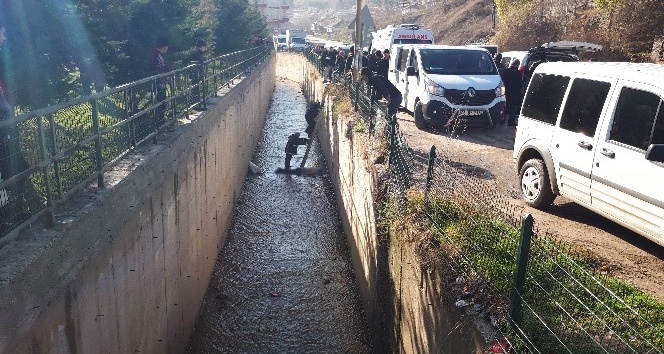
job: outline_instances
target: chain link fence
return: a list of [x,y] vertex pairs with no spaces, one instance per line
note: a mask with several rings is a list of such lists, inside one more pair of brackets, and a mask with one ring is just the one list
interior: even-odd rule
[[[607,272],[577,250],[542,232],[535,232],[532,215],[521,218],[524,212],[523,206],[498,190],[491,174],[486,170],[454,161],[432,148],[428,156],[412,151],[401,133],[396,118],[387,116],[385,105],[375,100],[364,84],[351,81],[350,76],[340,75],[336,83],[344,86],[356,111],[361,116],[374,138],[380,139],[389,149],[390,184],[399,187],[392,191],[401,198],[407,198],[405,191],[420,190],[423,196],[421,212],[426,219],[431,237],[431,247],[443,248],[449,256],[456,281],[451,285],[458,288],[460,296],[457,306],[472,306],[476,314],[490,320],[496,330],[490,353],[662,353],[664,349],[664,305],[651,296],[620,280],[609,276]],[[307,54],[308,60],[323,74],[323,68],[315,55]],[[397,213],[406,212],[405,203],[396,203]],[[453,129],[452,137],[458,137],[459,129]]]
[[271,52],[271,46],[253,48],[224,55],[196,64],[49,107],[26,113],[0,122],[0,247],[16,236],[20,230],[35,220],[46,215],[48,225],[53,223],[52,209],[67,199],[71,194],[96,180],[99,188],[104,187],[104,172],[136,146],[151,139],[155,142],[157,134],[175,124],[180,117],[187,116],[193,110],[204,110],[208,98],[218,95],[219,90],[248,72]]

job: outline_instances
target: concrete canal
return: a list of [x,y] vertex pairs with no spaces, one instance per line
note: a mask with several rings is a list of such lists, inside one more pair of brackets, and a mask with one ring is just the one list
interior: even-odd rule
[[[332,187],[321,151],[315,141],[306,166],[322,166],[321,174],[312,178],[274,173],[276,169],[283,165],[285,144],[288,136],[295,131],[303,132],[306,126],[304,118],[306,102],[297,83],[278,79],[264,130],[253,160],[265,173],[247,177],[235,214],[233,224],[219,255],[194,330],[187,347],[187,353],[372,353],[373,349],[351,263],[349,251],[342,228]],[[300,147],[301,154],[293,158],[292,165],[299,165],[305,147]]]

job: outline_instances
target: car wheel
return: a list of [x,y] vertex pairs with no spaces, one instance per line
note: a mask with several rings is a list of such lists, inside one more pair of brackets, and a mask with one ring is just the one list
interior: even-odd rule
[[425,129],[427,128],[427,124],[424,118],[423,113],[423,105],[418,101],[415,106],[414,111],[414,118],[415,126],[419,129]]
[[519,178],[522,199],[530,206],[536,208],[543,208],[550,205],[554,201],[555,197],[554,193],[552,192],[549,177],[544,162],[540,159],[529,159],[521,168]]

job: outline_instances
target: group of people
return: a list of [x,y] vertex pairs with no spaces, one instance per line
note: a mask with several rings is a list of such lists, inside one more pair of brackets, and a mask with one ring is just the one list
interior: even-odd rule
[[[403,99],[400,91],[388,80],[388,76],[390,57],[390,50],[386,49],[382,51],[375,49],[370,53],[366,51],[362,53],[361,62],[362,67],[360,72],[361,80],[370,87],[373,93],[371,97],[375,99],[380,98],[385,99],[387,103],[388,115],[391,117],[395,115]],[[355,47],[351,46],[347,54],[342,48],[337,49],[331,45],[328,49],[322,46],[317,46],[310,50],[310,53],[316,56],[320,61],[324,69],[323,76],[323,82],[332,81],[335,72],[339,75],[348,75],[351,71],[356,52]]]

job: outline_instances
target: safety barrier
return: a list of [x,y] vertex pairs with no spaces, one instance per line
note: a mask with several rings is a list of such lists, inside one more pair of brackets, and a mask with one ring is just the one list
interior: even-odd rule
[[0,247],[11,241],[24,227],[44,216],[47,225],[53,224],[53,210],[75,192],[95,181],[99,189],[105,186],[104,175],[116,162],[141,143],[151,140],[155,142],[159,133],[174,126],[179,118],[189,115],[192,109],[205,110],[207,98],[218,95],[220,89],[231,84],[264,59],[271,51],[271,47],[262,46],[227,54],[182,68],[75,99],[67,102],[29,112],[0,122]]

